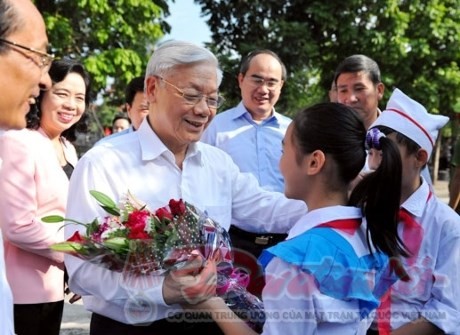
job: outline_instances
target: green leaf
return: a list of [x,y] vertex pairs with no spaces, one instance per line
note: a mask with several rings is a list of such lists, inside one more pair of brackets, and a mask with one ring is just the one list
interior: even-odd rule
[[64,242],[53,244],[50,248],[55,251],[63,252],[67,253],[78,252],[83,249],[83,245],[77,242],[72,242],[66,241],[68,242]]
[[85,224],[86,228],[87,228],[86,235],[89,236],[98,231],[100,226],[100,225],[97,219],[94,219],[91,223],[87,224]]
[[120,216],[120,210],[119,212],[118,208],[110,207],[102,205],[100,206],[108,213],[115,216]]
[[57,215],[49,215],[51,216],[46,216],[40,219],[44,222],[47,223],[57,223],[65,221],[65,218],[61,216]]
[[110,214],[117,216],[121,215],[116,204],[110,197],[101,192],[94,190],[90,190],[90,194],[98,201],[103,209]]
[[118,252],[129,249],[128,248],[128,243],[126,238],[122,237],[116,237],[105,240],[103,243],[104,245],[105,246],[109,248],[112,249],[117,252]]

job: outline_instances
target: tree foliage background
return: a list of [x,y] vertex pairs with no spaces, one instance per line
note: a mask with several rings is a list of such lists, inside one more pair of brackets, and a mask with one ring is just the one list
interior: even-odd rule
[[[212,33],[212,42],[209,46],[218,56],[224,71],[224,79],[221,88],[227,99],[226,107],[236,104],[241,99],[236,79],[241,56],[256,48],[268,48],[278,53],[285,63],[289,74],[277,110],[292,116],[302,107],[326,99],[335,68],[342,59],[352,54],[363,53],[376,60],[381,68],[383,81],[387,87],[381,108],[385,104],[393,88],[397,87],[425,105],[432,112],[451,116],[460,111],[460,0],[360,0],[338,1],[308,0],[193,0],[200,6]],[[169,15],[169,5],[173,0],[35,0],[36,5],[44,15],[53,52],[59,57],[70,56],[81,60],[92,75],[95,88],[104,104],[100,118],[102,123],[111,122],[104,113],[104,108],[110,117],[123,100],[123,92],[127,82],[135,76],[142,74],[154,46],[170,28],[164,19]]]
[[98,101],[102,101],[103,105],[98,107],[98,118],[94,120],[104,125],[111,124],[113,115],[117,109],[124,101],[124,88],[132,78],[143,74],[155,44],[170,28],[164,18],[169,15],[167,0],[36,0],[35,4],[45,18],[48,35],[52,51],[57,58],[70,57],[81,61],[91,75],[93,88],[93,94],[98,94]]
[[220,57],[226,76],[222,88],[230,105],[239,100],[239,92],[236,83],[236,77],[241,56],[256,48],[267,48],[276,52],[286,64],[289,76],[276,110],[292,115],[306,105],[326,99],[335,68],[341,60],[350,55],[361,53],[370,56],[380,65],[383,83],[387,86],[384,103],[395,86],[426,106],[432,112],[453,116],[455,111],[460,112],[460,0],[360,0],[338,1],[310,0],[194,0],[200,5],[212,32],[212,48]]

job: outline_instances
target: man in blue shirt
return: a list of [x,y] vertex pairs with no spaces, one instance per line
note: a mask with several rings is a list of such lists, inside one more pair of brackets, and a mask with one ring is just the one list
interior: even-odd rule
[[[279,169],[279,162],[281,155],[282,147],[281,143],[291,119],[276,112],[274,107],[278,100],[286,77],[286,70],[285,66],[277,54],[269,50],[255,50],[242,59],[238,76],[238,83],[241,91],[242,101],[235,107],[218,114],[210,124],[203,134],[201,141],[215,146],[227,152],[238,166],[242,172],[252,173],[257,179],[262,187],[268,190],[282,192],[284,191],[284,181]],[[282,234],[253,234],[232,225],[229,231],[234,247],[247,251],[257,258],[262,250],[285,239],[286,235]],[[253,280],[249,288],[256,293],[251,287],[255,285]]]

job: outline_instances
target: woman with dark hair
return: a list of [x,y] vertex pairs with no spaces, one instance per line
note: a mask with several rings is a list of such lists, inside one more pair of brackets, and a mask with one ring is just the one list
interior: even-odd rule
[[[41,91],[36,104],[26,116],[27,122],[27,128],[37,130],[45,123],[45,128],[48,120],[52,120],[57,124],[51,126],[56,128],[55,146],[60,157],[61,164],[70,178],[70,174],[67,170],[73,170],[77,158],[75,149],[70,142],[74,142],[77,137],[77,132],[85,134],[88,130],[88,114],[83,112],[89,107],[91,102],[90,85],[90,77],[81,63],[68,59],[54,61],[49,71],[49,74],[53,83],[51,90],[47,90]],[[84,85],[84,93],[75,98],[75,103],[77,114],[73,116],[71,120],[65,120],[66,112],[54,113],[52,110],[55,106],[48,110],[48,101],[57,100],[57,108],[61,107],[65,109],[74,108],[69,105],[69,94],[64,87],[63,91],[55,85],[68,82],[70,86],[72,78],[82,78]],[[59,149],[60,144],[64,150]],[[66,154],[71,155],[67,159]]]
[[19,335],[45,334],[52,335],[59,335],[63,310],[64,290],[64,258],[62,254],[52,251],[49,247],[53,244],[64,240],[62,225],[43,223],[40,218],[50,215],[65,215],[69,178],[78,159],[76,151],[70,141],[75,139],[75,131],[86,131],[85,111],[90,102],[90,79],[82,64],[72,60],[64,59],[53,62],[49,72],[52,82],[51,88],[41,92],[36,105],[27,115],[27,129],[7,131],[0,140],[0,156],[4,160],[0,178],[0,221],[5,238],[6,273],[13,293],[15,333]]
[[[334,103],[325,103],[315,105],[299,112],[289,127],[283,141],[283,152],[280,162],[280,168],[285,180],[285,195],[289,198],[305,201],[309,211],[294,225],[285,241],[265,250],[259,259],[265,268],[266,285],[262,293],[266,316],[263,334],[365,334],[370,324],[370,313],[378,307],[381,297],[399,276],[406,281],[405,270],[399,267],[398,256],[407,256],[407,251],[397,234],[402,165],[397,146],[378,131],[374,131],[366,137],[366,129],[357,113],[345,105]],[[213,317],[225,334],[256,334],[232,313],[221,298],[213,298],[197,305],[186,307],[212,312]],[[361,170],[366,158],[365,140],[382,150],[382,162],[375,172],[366,176],[349,197],[349,185]]]

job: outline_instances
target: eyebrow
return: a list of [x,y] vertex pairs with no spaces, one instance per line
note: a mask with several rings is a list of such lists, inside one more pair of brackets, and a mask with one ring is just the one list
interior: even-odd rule
[[270,78],[266,79],[262,76],[256,74],[252,74],[254,75],[249,76],[253,78],[266,80],[267,81],[278,82],[281,81],[275,78]]

